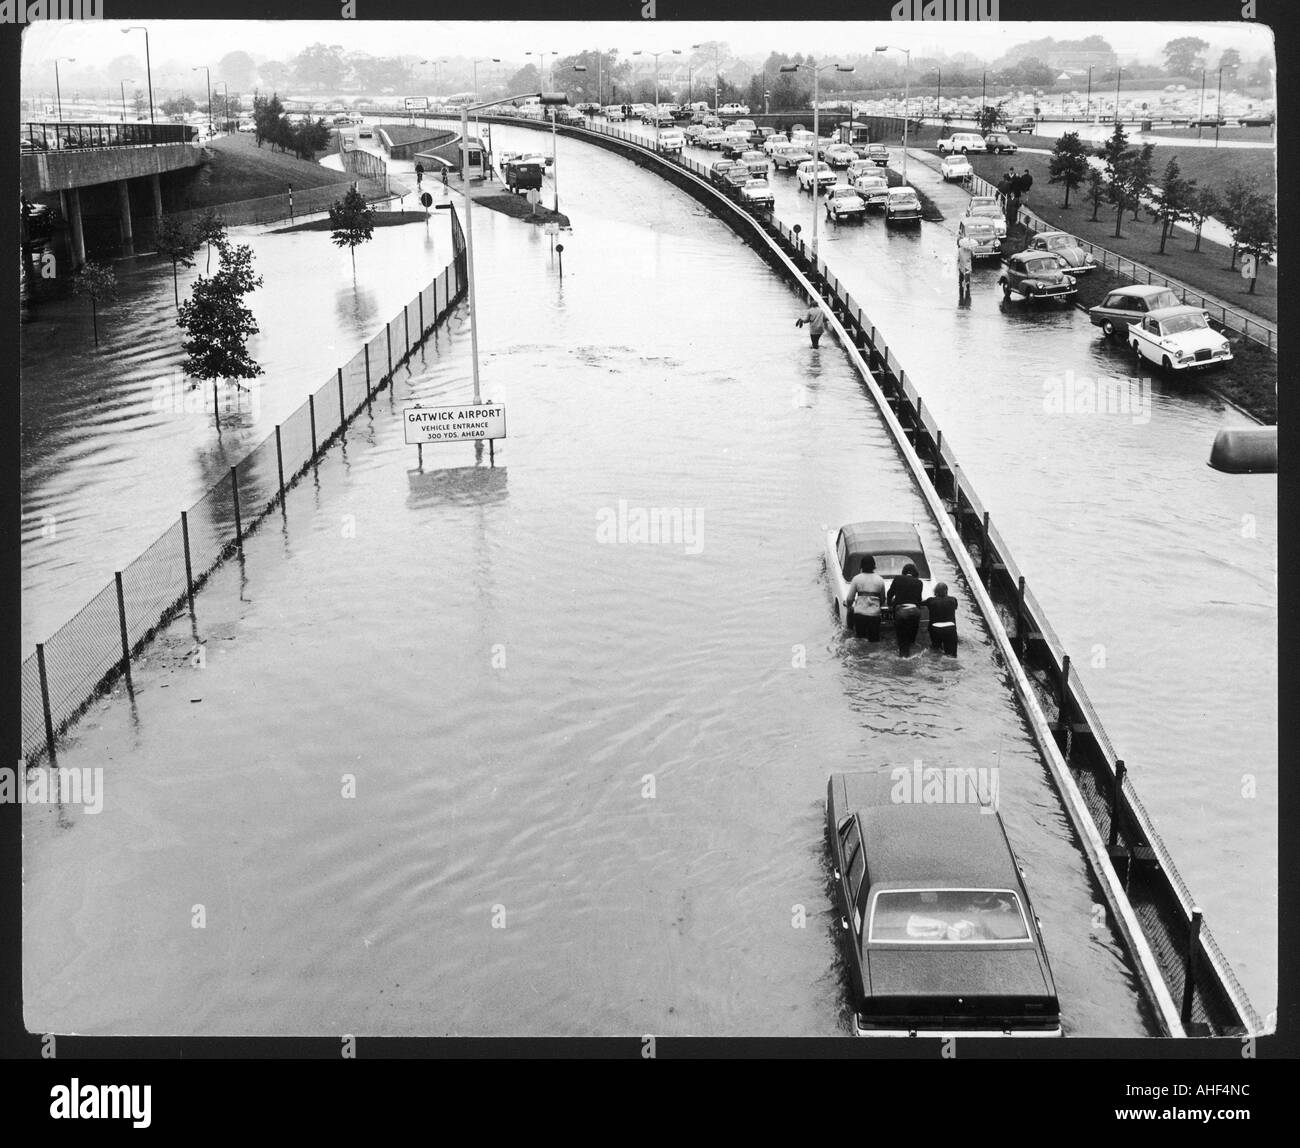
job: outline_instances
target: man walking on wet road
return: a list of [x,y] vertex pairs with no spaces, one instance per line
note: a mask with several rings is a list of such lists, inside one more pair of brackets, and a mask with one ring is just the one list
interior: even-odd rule
[[816,349],[826,326],[826,318],[822,308],[813,301],[808,308],[803,317],[797,320],[795,326],[800,327],[808,324],[810,333],[811,345]]
[[957,240],[957,251],[959,282],[959,302],[963,299],[970,301],[970,280],[973,261],[971,240],[964,235]]

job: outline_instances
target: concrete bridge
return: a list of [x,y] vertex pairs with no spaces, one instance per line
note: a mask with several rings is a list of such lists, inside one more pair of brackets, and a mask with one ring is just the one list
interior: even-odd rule
[[194,141],[194,129],[178,125],[31,123],[24,125],[19,184],[25,197],[58,194],[63,214],[70,224],[73,267],[80,267],[86,260],[82,213],[82,191],[116,185],[122,245],[127,255],[134,253],[131,195],[132,184],[151,193],[153,219],[162,217],[161,176],[200,165],[202,152]]

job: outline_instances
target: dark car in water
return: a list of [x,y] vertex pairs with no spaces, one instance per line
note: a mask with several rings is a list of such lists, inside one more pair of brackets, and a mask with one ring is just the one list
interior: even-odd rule
[[1052,252],[1028,250],[1008,256],[1004,261],[999,281],[1006,299],[1015,293],[1030,301],[1051,298],[1068,302],[1074,298],[1077,292],[1075,280],[1067,271],[1064,259]]
[[831,774],[828,785],[826,826],[839,919],[835,923],[848,976],[853,1030],[859,1036],[1061,1036],[1059,1002],[1039,923],[996,805],[996,775],[973,768],[923,770],[915,764],[889,769]]

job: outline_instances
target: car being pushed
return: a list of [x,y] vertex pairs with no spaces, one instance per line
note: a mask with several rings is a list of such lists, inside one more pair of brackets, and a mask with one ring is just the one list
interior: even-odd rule
[[1042,934],[1021,870],[996,807],[996,791],[976,767],[923,770],[919,763],[889,769],[831,774],[827,785],[826,828],[839,919],[836,926],[848,976],[853,1032],[860,1037],[1061,1036],[1059,1001]]
[[771,210],[774,206],[774,195],[766,178],[752,177],[746,180],[741,189],[741,197],[746,206]]
[[1092,324],[1101,328],[1105,336],[1115,338],[1126,337],[1130,324],[1139,324],[1146,315],[1155,311],[1180,305],[1182,301],[1172,289],[1163,286],[1136,284],[1115,289],[1106,296],[1101,303],[1088,310],[1089,317]]
[[1028,301],[1057,299],[1067,303],[1075,297],[1077,290],[1074,278],[1067,273],[1064,261],[1052,252],[1022,251],[1009,256],[1004,260],[999,282],[1007,299],[1015,292]]
[[[836,616],[849,626],[848,601],[851,581],[860,571],[862,558],[869,556],[875,560],[876,572],[888,587],[908,563],[914,566],[923,584],[923,599],[932,596],[933,586],[930,565],[916,524],[904,521],[871,520],[847,524],[839,529],[827,532],[825,557]],[[882,616],[882,624],[892,625],[892,619],[886,611]],[[927,612],[922,608],[922,619]]]
[[1197,370],[1232,361],[1233,355],[1229,340],[1222,334],[1210,327],[1204,311],[1198,307],[1179,305],[1155,311],[1145,316],[1140,322],[1128,325],[1128,342],[1141,358],[1170,372]]
[[825,197],[827,219],[837,221],[847,218],[864,219],[866,212],[866,203],[852,186],[838,184],[829,188]]
[[889,188],[885,209],[886,224],[920,224],[922,216],[921,203],[914,189],[909,186]]
[[954,180],[963,180],[973,175],[973,169],[966,155],[958,153],[944,157],[940,165],[940,173],[945,182],[950,182]]
[[1077,239],[1067,233],[1060,231],[1046,231],[1037,233],[1031,238],[1027,250],[1049,251],[1061,257],[1075,275],[1092,271],[1097,265],[1095,258],[1081,247]]
[[882,175],[862,175],[853,180],[852,186],[863,200],[868,210],[879,209],[883,210],[887,207],[889,190],[887,178]]

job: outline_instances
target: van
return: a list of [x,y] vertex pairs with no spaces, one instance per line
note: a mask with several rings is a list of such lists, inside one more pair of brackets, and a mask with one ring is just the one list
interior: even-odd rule
[[941,154],[976,152],[983,153],[987,151],[986,143],[984,137],[977,133],[960,132],[939,140],[937,146]]

